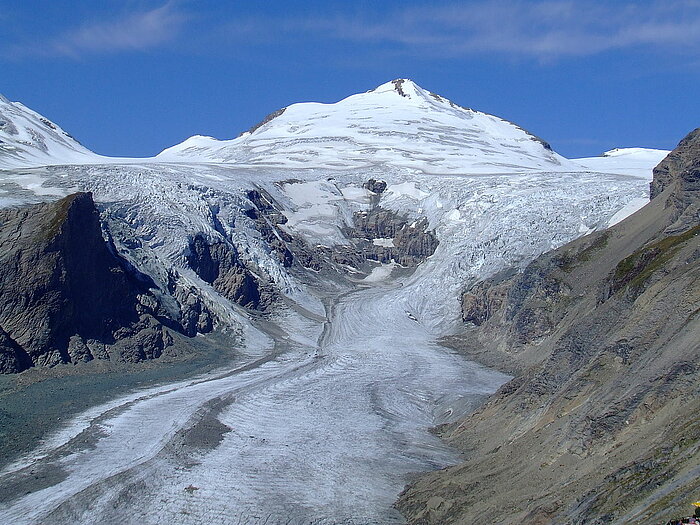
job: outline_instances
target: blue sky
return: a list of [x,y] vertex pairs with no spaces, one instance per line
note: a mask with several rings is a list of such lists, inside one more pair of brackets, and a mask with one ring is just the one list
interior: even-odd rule
[[700,125],[700,0],[626,1],[519,0],[439,1],[321,1],[99,0],[0,0],[0,94],[20,101],[58,123],[88,147],[103,155],[150,156],[196,133],[231,139],[279,107],[302,101],[332,102],[403,76],[462,105],[504,117],[549,141],[555,150],[569,157],[596,155],[614,147],[641,146],[671,149],[690,130]]

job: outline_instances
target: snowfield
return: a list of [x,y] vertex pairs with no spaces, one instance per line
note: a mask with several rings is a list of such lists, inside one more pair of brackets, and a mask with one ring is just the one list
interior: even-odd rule
[[[403,523],[391,506],[412,473],[445,467],[459,458],[428,431],[431,426],[458,418],[509,378],[468,361],[436,343],[459,325],[459,296],[467,285],[509,266],[523,266],[539,254],[625,217],[648,199],[648,180],[661,152],[642,150],[594,159],[566,160],[518,127],[499,118],[464,109],[409,82],[390,83],[332,105],[295,104],[255,130],[229,142],[196,136],[150,160],[107,159],[42,166],[30,162],[0,171],[0,204],[40,201],[80,189],[92,191],[120,254],[159,283],[170,268],[200,290],[212,310],[245,341],[234,364],[212,375],[131,394],[84,413],[57,431],[39,450],[0,472],[0,483],[8,486],[33,472],[54,472],[53,485],[0,502],[0,521],[10,523],[211,523],[378,524]],[[440,242],[436,251],[411,274],[395,264],[377,265],[369,275],[348,275],[344,282],[283,267],[244,212],[252,206],[245,193],[253,188],[267,192],[288,218],[284,228],[313,246],[347,245],[344,231],[355,213],[379,205],[416,221],[425,217]],[[287,300],[264,322],[223,298],[185,266],[189,238],[198,233],[232,242],[245,262],[270,279]],[[386,190],[378,197],[362,186],[370,178],[387,182]],[[392,246],[393,239],[374,239],[377,246]]]
[[575,162],[593,171],[613,172],[640,177],[651,183],[652,177],[651,169],[665,158],[669,151],[665,150],[642,148],[619,148],[605,152],[602,156],[585,158],[574,159]]
[[95,154],[77,142],[73,137],[49,120],[18,102],[11,102],[0,94],[0,168],[11,168],[33,166],[49,164],[65,164],[95,162],[99,162],[105,158]]
[[421,88],[409,80],[399,80],[384,84],[369,92],[351,96],[335,104],[301,103],[284,108],[281,114],[256,129],[230,141],[219,141],[210,137],[195,136],[160,153],[156,158],[165,161],[198,161],[233,163],[242,166],[339,169],[362,169],[373,166],[384,165],[438,174],[471,173],[506,173],[513,169],[572,169],[576,165],[546,148],[543,143],[516,125],[494,116],[458,106],[450,101]]

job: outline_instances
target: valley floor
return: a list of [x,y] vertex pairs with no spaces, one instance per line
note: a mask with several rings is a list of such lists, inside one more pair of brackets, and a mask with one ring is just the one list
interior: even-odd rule
[[238,358],[236,350],[229,347],[236,342],[228,334],[212,333],[194,339],[178,340],[175,347],[178,353],[177,357],[163,357],[156,361],[146,361],[135,364],[96,360],[76,366],[72,365],[50,368],[36,367],[26,371],[22,374],[0,375],[0,468],[30,452],[41,444],[45,436],[81,412],[137,389],[144,389],[180,381],[230,366],[232,361]]
[[300,310],[285,310],[256,337],[249,335],[248,362],[226,371],[193,380],[159,386],[125,396],[84,412],[51,437],[34,455],[7,467],[0,476],[3,488],[0,521],[16,523],[348,523],[403,523],[391,504],[414,473],[443,467],[458,461],[459,456],[428,431],[433,425],[460,417],[508,378],[470,362],[438,345],[429,331],[406,314],[405,303],[412,293],[410,283],[379,281],[327,300],[327,320]]

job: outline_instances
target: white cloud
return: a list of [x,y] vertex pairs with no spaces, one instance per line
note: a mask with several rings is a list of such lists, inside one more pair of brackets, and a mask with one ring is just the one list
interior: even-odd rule
[[394,45],[414,53],[457,56],[481,53],[495,53],[533,57],[542,59],[592,55],[613,50],[640,47],[671,49],[696,54],[700,43],[700,0],[654,0],[642,2],[618,2],[558,0],[483,0],[452,5],[395,10],[383,16],[345,16],[267,20],[242,20],[234,22],[230,29],[247,37],[256,33],[262,38],[296,37],[314,35],[363,43],[382,43]]
[[103,54],[127,51],[140,51],[159,46],[176,37],[185,21],[185,16],[174,8],[170,2],[156,9],[129,14],[117,19],[87,24],[72,30],[67,31],[52,39],[30,45],[15,45],[10,52],[16,56],[34,55],[49,56],[63,56],[78,58],[86,55]]
[[[39,56],[63,56],[79,58],[85,56],[130,51],[141,51],[169,44],[182,34],[186,22],[196,22],[197,30],[188,42],[190,48],[220,51],[239,50],[250,44],[282,45],[306,40],[344,40],[390,52],[438,58],[477,55],[496,55],[552,60],[575,56],[589,56],[610,51],[629,49],[671,51],[693,56],[700,56],[700,0],[622,0],[618,2],[599,0],[477,0],[423,7],[409,7],[337,12],[333,16],[322,13],[306,17],[284,16],[244,16],[228,21],[217,19],[218,10],[208,13],[204,9],[193,21],[175,6],[181,0],[171,0],[160,7],[78,27],[37,43],[7,47],[0,53],[6,57]],[[235,46],[225,46],[221,42],[235,42]]]

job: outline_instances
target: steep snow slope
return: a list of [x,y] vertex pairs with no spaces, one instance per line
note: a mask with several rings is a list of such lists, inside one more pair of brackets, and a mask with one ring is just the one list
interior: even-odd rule
[[410,80],[399,79],[382,85],[366,93],[354,95],[334,104],[306,103],[294,104],[271,115],[258,126],[233,140],[221,141],[209,137],[195,136],[160,153],[156,158],[166,161],[195,161],[232,163],[249,166],[298,168],[357,169],[382,164],[413,169],[428,173],[504,173],[514,169],[557,170],[574,170],[578,167],[552,151],[547,144],[515,125],[497,117],[461,107],[418,86]]
[[0,168],[12,168],[56,164],[69,164],[93,162],[101,158],[76,141],[73,137],[49,120],[18,102],[11,102],[0,94]]

